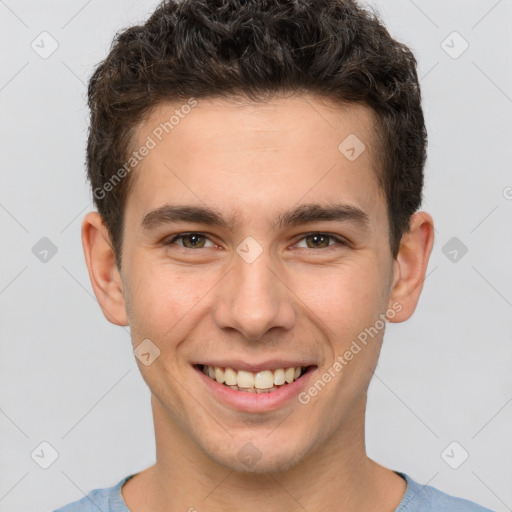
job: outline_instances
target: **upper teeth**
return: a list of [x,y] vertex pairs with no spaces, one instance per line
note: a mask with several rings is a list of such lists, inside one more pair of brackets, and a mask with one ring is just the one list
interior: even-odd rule
[[236,386],[247,389],[270,389],[276,386],[283,385],[286,383],[290,383],[297,379],[301,374],[303,367],[299,367],[281,368],[273,370],[265,370],[256,373],[242,370],[235,370],[229,367],[225,368],[208,366],[203,366],[202,371],[207,375],[221,384],[225,384],[229,386]]

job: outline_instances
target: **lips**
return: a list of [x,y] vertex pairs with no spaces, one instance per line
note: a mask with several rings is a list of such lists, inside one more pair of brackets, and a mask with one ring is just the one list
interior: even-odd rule
[[[260,414],[276,411],[292,403],[303,390],[307,388],[317,373],[318,365],[299,365],[302,370],[298,378],[292,381],[284,384],[261,389],[253,388],[240,388],[236,385],[219,384],[216,379],[206,375],[203,368],[211,365],[198,364],[193,365],[194,370],[205,393],[205,399],[210,398],[217,403],[239,412]],[[270,371],[272,367],[265,369],[259,366],[260,372],[250,372],[255,373]],[[217,366],[217,367],[225,372],[226,366]],[[280,370],[274,366],[272,374],[275,378],[275,370]],[[238,375],[245,370],[236,371],[238,383]],[[289,366],[288,368],[297,368],[297,366]],[[233,370],[238,367],[233,364]]]

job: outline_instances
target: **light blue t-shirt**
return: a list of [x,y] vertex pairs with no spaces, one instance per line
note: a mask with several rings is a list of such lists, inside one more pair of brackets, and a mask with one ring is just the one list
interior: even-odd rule
[[[395,471],[400,476],[406,480],[407,484],[405,495],[394,512],[494,512],[473,502],[449,495],[430,486],[417,483],[404,473]],[[124,478],[116,485],[110,488],[100,489],[95,489],[81,499],[56,510],[53,512],[130,512],[121,494],[121,485],[137,474],[133,474]]]

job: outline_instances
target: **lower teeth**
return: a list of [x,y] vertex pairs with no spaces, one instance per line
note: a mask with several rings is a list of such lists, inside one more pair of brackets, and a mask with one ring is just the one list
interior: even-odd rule
[[266,389],[248,388],[240,388],[239,386],[235,385],[228,385],[224,383],[223,385],[224,385],[234,390],[243,392],[254,393],[267,393],[275,390],[283,386],[275,386],[271,388]]

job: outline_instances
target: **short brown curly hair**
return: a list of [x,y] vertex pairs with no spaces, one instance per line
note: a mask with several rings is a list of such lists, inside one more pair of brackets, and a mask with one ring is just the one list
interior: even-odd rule
[[375,12],[363,8],[354,0],[164,0],[143,25],[133,26],[117,33],[107,57],[95,69],[88,86],[88,102],[91,114],[87,148],[87,170],[97,208],[109,233],[118,268],[121,268],[124,208],[132,177],[129,172],[113,186],[106,187],[126,163],[135,131],[152,109],[162,102],[197,98],[241,96],[254,101],[261,101],[277,93],[294,91],[317,94],[342,103],[352,102],[370,106],[376,114],[381,151],[378,156],[381,167],[379,179],[386,196],[390,229],[389,237],[392,254],[396,257],[402,236],[408,229],[411,216],[421,205],[427,141],[415,58],[408,47],[392,38]]

